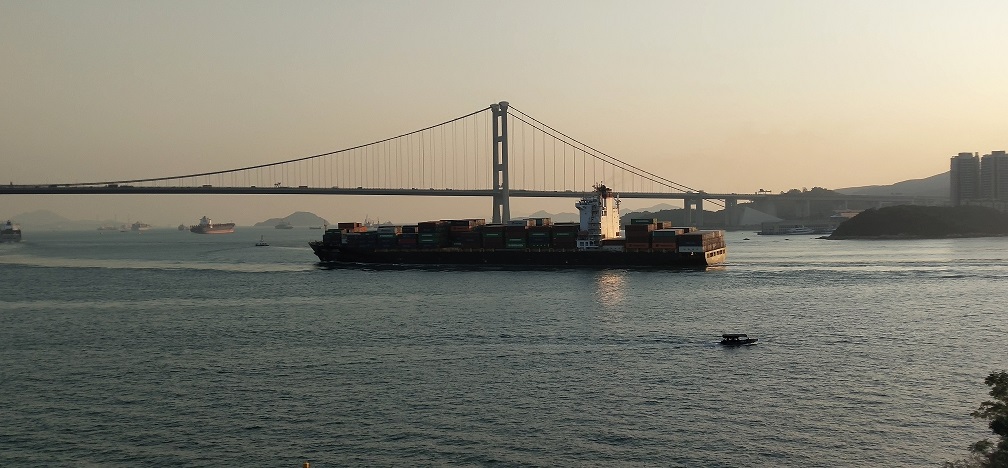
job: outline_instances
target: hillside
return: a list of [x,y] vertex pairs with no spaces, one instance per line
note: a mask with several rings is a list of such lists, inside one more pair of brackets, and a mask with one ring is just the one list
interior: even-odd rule
[[867,239],[912,238],[983,237],[1008,235],[1008,215],[991,208],[972,206],[949,207],[939,206],[902,205],[867,210],[840,224],[828,239]]
[[108,225],[117,227],[126,221],[105,220],[103,221],[91,221],[71,220],[47,210],[38,210],[5,217],[4,216],[3,221],[9,219],[22,225],[23,229],[39,231],[46,230],[92,230],[102,225]]
[[926,178],[908,180],[888,185],[877,185],[837,189],[833,191],[847,195],[867,195],[871,196],[892,195],[943,197],[948,197],[950,192],[950,176],[949,171]]
[[[668,210],[648,211],[634,211],[627,213],[622,213],[620,221],[621,226],[631,224],[631,219],[639,218],[650,219],[657,219],[661,221],[668,221],[677,226],[697,225],[696,221],[690,222],[687,221],[687,212],[682,209],[666,209]],[[716,216],[716,212],[705,210],[703,215],[708,224],[723,217]]]
[[299,211],[282,218],[271,218],[253,225],[253,227],[274,227],[283,221],[285,221],[296,227],[322,226],[330,223],[326,220],[310,212],[301,212]]
[[580,217],[579,213],[573,213],[567,212],[554,214],[544,211],[538,211],[527,216],[524,218],[551,218],[552,222],[556,223],[569,222],[580,222]]

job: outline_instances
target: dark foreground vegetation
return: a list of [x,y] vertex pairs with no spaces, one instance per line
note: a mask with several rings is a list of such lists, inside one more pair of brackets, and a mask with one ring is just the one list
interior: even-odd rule
[[1008,235],[1008,215],[991,208],[976,206],[942,207],[910,205],[902,205],[866,210],[840,224],[828,238],[833,239],[944,238],[955,237],[983,237]]
[[973,443],[970,448],[971,457],[967,459],[953,462],[946,462],[943,468],[1008,468],[1008,372],[1003,371],[991,373],[984,381],[987,386],[991,387],[989,394],[994,399],[983,402],[977,410],[970,414],[975,417],[988,420],[990,429],[999,438],[993,441],[986,439]]

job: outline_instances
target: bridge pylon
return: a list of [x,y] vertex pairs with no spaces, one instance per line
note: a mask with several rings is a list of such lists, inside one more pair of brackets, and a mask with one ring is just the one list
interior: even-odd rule
[[507,112],[508,102],[502,101],[497,104],[492,104],[493,117],[493,178],[494,182],[493,191],[493,214],[492,219],[495,224],[505,223],[510,220],[509,196]]

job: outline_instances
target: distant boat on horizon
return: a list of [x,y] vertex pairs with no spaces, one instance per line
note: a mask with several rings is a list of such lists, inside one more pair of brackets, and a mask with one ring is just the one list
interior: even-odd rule
[[20,242],[22,237],[20,225],[12,222],[11,220],[7,220],[0,230],[0,242]]

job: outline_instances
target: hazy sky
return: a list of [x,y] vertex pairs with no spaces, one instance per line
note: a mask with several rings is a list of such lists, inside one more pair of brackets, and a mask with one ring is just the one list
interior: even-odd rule
[[[341,149],[422,128],[503,100],[602,151],[673,180],[712,192],[747,192],[819,186],[832,188],[889,183],[947,172],[950,157],[961,151],[986,153],[1008,147],[1008,32],[1008,1],[424,1],[0,1],[0,158],[4,183],[49,183],[154,177],[255,165]],[[299,210],[312,211],[333,221],[372,217],[400,221],[445,217],[490,217],[490,200],[352,197],[184,196],[0,196],[0,217],[43,208],[74,219],[132,218],[163,225],[195,222],[202,215],[247,224]],[[570,200],[513,200],[512,212],[575,211]]]

